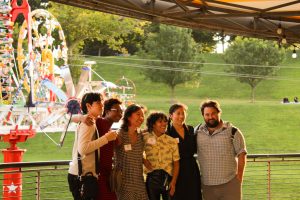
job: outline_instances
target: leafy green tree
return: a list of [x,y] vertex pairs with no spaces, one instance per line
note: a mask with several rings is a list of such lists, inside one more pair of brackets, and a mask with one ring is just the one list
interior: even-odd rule
[[235,40],[228,48],[225,52],[224,57],[225,62],[234,64],[234,66],[226,71],[235,73],[237,75],[236,78],[239,82],[248,84],[251,88],[251,102],[254,102],[255,98],[255,89],[259,83],[263,80],[267,78],[267,76],[274,75],[276,72],[276,68],[267,66],[276,66],[280,64],[284,60],[285,56],[285,51],[279,48],[275,41],[267,41],[259,39],[237,37]]
[[217,40],[214,39],[216,33],[206,31],[198,30],[193,30],[192,33],[192,35],[196,43],[198,43],[198,47],[200,52],[212,52],[216,46]]
[[[190,29],[181,28],[170,26],[164,25],[160,25],[158,33],[150,33],[145,41],[143,57],[144,56],[158,60],[161,62],[152,62],[151,64],[154,66],[159,66],[165,70],[157,69],[150,69],[143,71],[145,76],[149,78],[152,82],[160,82],[165,84],[169,86],[171,90],[171,98],[173,101],[175,87],[179,84],[194,80],[199,79],[200,75],[199,73],[193,72],[193,70],[199,70],[202,65],[196,65],[192,63],[195,59],[197,52],[196,47],[197,45],[192,37]],[[184,71],[189,69],[189,72]],[[179,63],[181,62],[188,62],[186,63]]]
[[216,40],[218,40],[222,45],[222,52],[225,52],[225,44],[228,43],[229,43],[229,44],[233,42],[237,36],[235,35],[227,35],[223,32],[225,31],[220,31],[222,32],[216,32],[214,36]]
[[[192,36],[195,41],[197,44],[197,48],[199,52],[212,52],[214,49],[217,43],[217,39],[216,41],[215,38],[216,33],[202,30],[197,29],[193,29],[192,32]],[[161,26],[157,23],[149,23],[144,27],[145,33],[146,36],[148,32],[157,33],[159,32],[159,26]],[[140,43],[143,45],[143,42]]]
[[122,39],[123,43],[121,44],[121,48],[126,50],[128,52],[120,51],[117,49],[111,49],[109,45],[108,45],[106,41],[101,41],[88,39],[84,41],[84,47],[82,51],[84,54],[91,55],[106,56],[110,56],[114,55],[118,53],[127,53],[131,55],[133,55],[140,50],[142,45],[144,44],[145,38],[145,32],[147,32],[146,26],[148,26],[149,22],[145,22],[141,21],[139,25],[130,33],[126,35],[121,35],[120,38]]
[[93,40],[88,39],[84,41],[84,45],[82,50],[81,52],[85,55],[102,56],[113,56],[120,52],[116,50],[113,50],[108,46],[106,41],[103,41]]
[[122,47],[123,42],[124,42],[121,36],[125,36],[133,31],[140,31],[142,32],[140,27],[142,23],[138,20],[123,17],[99,12],[90,10],[73,7],[67,5],[59,4],[51,2],[51,7],[49,11],[54,14],[62,26],[65,33],[70,54],[79,52],[83,45],[85,40],[90,39],[88,40],[106,41],[107,44],[111,49],[120,51],[121,52],[126,52],[126,49]]

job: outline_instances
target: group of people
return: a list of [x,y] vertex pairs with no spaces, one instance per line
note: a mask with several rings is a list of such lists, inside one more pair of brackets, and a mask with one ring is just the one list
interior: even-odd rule
[[[288,97],[284,97],[282,101],[282,103],[290,103],[290,102]],[[299,103],[299,100],[297,96],[295,96],[294,99],[294,103]]]
[[[98,178],[98,195],[90,200],[161,200],[202,200],[240,200],[242,196],[241,188],[247,153],[244,138],[241,131],[228,122],[224,122],[221,118],[222,111],[218,102],[211,100],[203,102],[200,108],[204,123],[198,125],[194,128],[186,123],[187,107],[182,104],[172,104],[167,115],[162,112],[151,112],[146,120],[146,128],[141,128],[145,120],[143,107],[136,104],[128,105],[123,114],[122,103],[118,99],[110,98],[103,103],[101,95],[97,93],[87,93],[82,97],[81,106],[83,115],[74,116],[72,120],[79,123],[75,137],[72,158],[69,170],[68,179],[70,190],[75,200],[82,200],[78,180],[79,174],[91,173]],[[109,189],[109,177],[112,170],[113,158],[116,158],[116,165],[122,172],[122,181],[120,189],[115,193]],[[112,124],[122,119],[121,125],[118,130],[111,130]],[[99,152],[100,158],[98,162],[95,158],[95,151]],[[79,162],[83,170],[78,170]],[[97,167],[98,164],[100,169],[98,174]]]

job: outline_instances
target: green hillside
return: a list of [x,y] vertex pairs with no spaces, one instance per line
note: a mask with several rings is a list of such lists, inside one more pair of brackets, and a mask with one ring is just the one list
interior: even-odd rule
[[[250,103],[250,87],[245,84],[241,84],[232,77],[203,74],[199,85],[194,82],[176,86],[176,100],[186,104],[189,107],[187,123],[193,125],[203,122],[199,110],[199,106],[202,101],[207,98],[212,98],[220,101],[223,111],[222,118],[231,122],[241,129],[246,139],[248,150],[250,154],[259,153],[295,153],[300,152],[300,146],[298,142],[300,139],[300,104],[281,104],[282,97],[287,97],[291,100],[296,96],[300,96],[300,90],[298,78],[300,75],[300,59],[294,59],[288,58],[282,65],[278,72],[277,79],[287,79],[285,80],[266,80],[259,84],[256,91],[256,103]],[[106,80],[114,82],[124,76],[135,83],[137,92],[136,101],[147,106],[149,110],[159,110],[167,112],[170,102],[170,90],[164,85],[156,83],[152,83],[142,75],[143,67],[148,64],[134,57],[90,57],[85,60],[95,60],[97,63],[95,70]],[[28,149],[24,157],[25,161],[57,160],[64,159],[70,159],[74,133],[67,135],[67,140],[64,147],[61,149],[57,147],[43,134],[39,134],[34,138],[29,140],[24,144],[18,146]],[[222,65],[223,61],[221,55],[213,54],[208,54],[204,55],[205,63],[219,63],[217,64],[206,64],[202,69],[203,72],[224,72],[226,66]],[[50,134],[57,142],[59,139],[59,134]],[[7,145],[0,143],[1,148]],[[94,80],[99,79],[94,75]]]

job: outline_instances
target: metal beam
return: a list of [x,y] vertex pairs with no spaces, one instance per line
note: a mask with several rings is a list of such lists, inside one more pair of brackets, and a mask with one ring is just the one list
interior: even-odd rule
[[[277,12],[259,13],[248,13],[242,12],[238,13],[222,14],[208,14],[195,17],[198,19],[210,19],[227,18],[232,18],[249,17],[258,17],[262,18],[267,17],[277,17],[275,16],[284,17],[295,16],[300,15],[300,11],[292,11],[288,12]],[[285,19],[288,20],[288,18]]]
[[180,2],[182,1],[176,0],[172,0],[175,4],[179,6],[182,10],[186,12],[186,11],[190,10],[182,3]]

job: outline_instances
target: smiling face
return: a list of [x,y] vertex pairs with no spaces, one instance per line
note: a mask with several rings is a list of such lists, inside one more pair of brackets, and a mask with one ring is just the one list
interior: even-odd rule
[[158,136],[159,136],[165,133],[166,132],[167,124],[168,123],[166,119],[160,118],[153,124],[153,132]]
[[209,128],[213,128],[217,127],[220,123],[221,118],[221,114],[216,108],[212,107],[205,107],[203,111],[203,117],[206,124]]
[[130,117],[128,119],[129,123],[129,127],[135,128],[139,128],[142,124],[144,121],[144,114],[142,109],[141,109],[137,110],[138,111],[132,113]]
[[111,108],[110,110],[106,111],[106,112],[105,119],[106,117],[109,121],[113,122],[117,122],[122,118],[123,110],[121,108],[120,104],[114,104]]
[[174,124],[181,125],[185,123],[186,117],[186,111],[184,107],[181,107],[177,108],[174,112],[170,114],[170,117],[173,123]]

